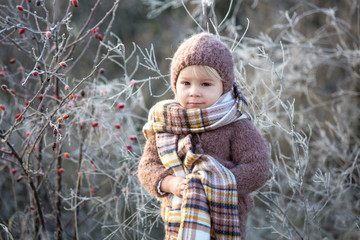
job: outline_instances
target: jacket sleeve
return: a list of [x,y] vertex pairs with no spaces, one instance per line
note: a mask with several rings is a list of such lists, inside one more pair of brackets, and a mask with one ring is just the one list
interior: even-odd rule
[[167,196],[167,194],[163,195],[159,194],[158,189],[158,185],[161,180],[167,176],[171,174],[162,164],[157,151],[155,135],[148,138],[145,145],[144,152],[140,160],[138,168],[138,177],[142,186],[147,190],[150,194],[160,198]]
[[236,123],[237,130],[233,132],[233,136],[231,142],[231,152],[232,160],[235,165],[234,167],[230,169],[236,178],[238,189],[238,194],[243,195],[251,193],[264,185],[268,178],[270,164],[268,150],[264,140],[253,124],[250,120],[241,120]]

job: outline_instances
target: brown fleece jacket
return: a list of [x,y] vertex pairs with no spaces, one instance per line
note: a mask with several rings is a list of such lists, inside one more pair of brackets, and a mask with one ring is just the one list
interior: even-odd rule
[[[243,119],[212,131],[205,132],[200,134],[193,134],[192,143],[195,148],[195,153],[204,153],[217,159],[219,163],[231,170],[235,177],[237,182],[238,197],[239,205],[239,216],[241,224],[240,229],[244,240],[246,236],[246,224],[248,213],[253,207],[253,201],[249,194],[264,185],[268,178],[269,166],[269,158],[267,149],[264,140],[250,120]],[[162,210],[162,216],[164,219],[164,213],[165,201],[167,201],[166,195],[160,195],[157,190],[158,182],[171,173],[162,164],[157,151],[155,136],[153,136],[147,140],[145,147],[144,153],[140,161],[138,169],[138,176],[142,185],[150,194],[163,199]]]

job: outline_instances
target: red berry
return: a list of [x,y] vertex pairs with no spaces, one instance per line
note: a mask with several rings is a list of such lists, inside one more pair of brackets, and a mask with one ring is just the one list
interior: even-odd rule
[[2,105],[0,105],[0,109],[3,111],[5,111],[5,107]]
[[97,127],[98,126],[98,122],[94,122],[92,125],[93,127]]
[[120,102],[117,106],[118,109],[123,109],[125,106],[125,104],[121,103]]
[[28,106],[29,105],[29,101],[26,101],[25,104],[25,106]]
[[28,133],[27,131],[25,134],[26,137],[29,137],[30,135],[29,131]]
[[23,72],[24,68],[23,70],[23,67],[19,67],[18,70],[19,72]]
[[11,94],[15,95],[15,90],[10,90]]
[[24,28],[20,28],[19,31],[20,35],[21,34],[25,33],[26,30]]
[[130,144],[126,144],[128,145],[126,146],[129,153],[130,152],[132,151],[132,146]]
[[62,121],[61,117],[60,119],[59,117],[57,120],[58,123],[61,123]]
[[52,150],[54,151],[56,147],[56,143],[54,141],[52,144]]
[[58,173],[63,173],[64,171],[64,169],[63,168],[59,168],[58,171]]
[[73,95],[70,95],[69,98],[70,99],[72,100],[73,99]]
[[12,64],[16,62],[16,60],[17,59],[13,58],[11,59],[10,60],[11,65]]
[[92,33],[95,34],[99,32],[99,28],[96,28],[92,30]]
[[71,88],[67,85],[65,85],[64,89],[67,90],[69,90]]
[[90,190],[91,194],[95,194],[96,190],[96,187],[92,187]]
[[74,7],[78,7],[78,0],[72,0],[72,3]]
[[38,71],[34,70],[36,71],[33,71],[33,76],[35,76],[35,77],[39,75]]
[[100,74],[103,74],[105,72],[104,68],[100,68],[99,71]]
[[116,124],[113,126],[117,129],[120,129],[121,128],[120,124]]
[[101,41],[103,40],[102,36],[103,35],[99,34],[98,33],[97,38],[100,42]]
[[19,11],[23,11],[24,10],[22,6],[21,5],[17,5],[18,12]]
[[129,86],[135,86],[136,84],[137,83],[133,80],[131,80],[129,84],[131,85]]
[[69,118],[69,115],[65,114],[64,116],[63,114],[63,119],[65,119]]
[[12,173],[14,176],[17,172],[17,169],[13,168],[15,169],[12,169]]
[[137,140],[137,136],[135,135],[133,135],[128,138],[132,141],[136,141]]
[[65,158],[69,158],[70,156],[68,152],[65,152],[64,155]]
[[42,98],[45,96],[41,95],[39,97],[40,101],[44,99]]
[[60,62],[60,66],[65,68],[66,66],[67,68],[67,64],[64,62]]
[[0,72],[0,77],[4,77],[5,76],[3,72]]
[[16,117],[17,120],[20,116],[20,114],[16,114],[15,118]]
[[50,39],[52,35],[50,31],[48,31],[46,32],[46,36],[49,40]]

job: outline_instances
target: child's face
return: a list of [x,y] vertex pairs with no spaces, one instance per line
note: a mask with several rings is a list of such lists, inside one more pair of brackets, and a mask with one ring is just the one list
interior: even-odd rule
[[206,108],[210,106],[216,102],[223,93],[223,86],[222,81],[218,78],[207,72],[204,68],[194,65],[184,68],[180,73],[178,79],[176,83],[176,98],[179,103],[185,108],[191,109],[196,108]]

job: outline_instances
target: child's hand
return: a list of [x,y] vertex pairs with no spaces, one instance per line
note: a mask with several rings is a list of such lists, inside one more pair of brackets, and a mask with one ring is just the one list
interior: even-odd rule
[[184,190],[186,189],[188,182],[188,180],[184,177],[179,177],[171,176],[172,175],[165,177],[161,183],[160,188],[161,191],[171,193],[180,198],[182,198],[184,194]]

